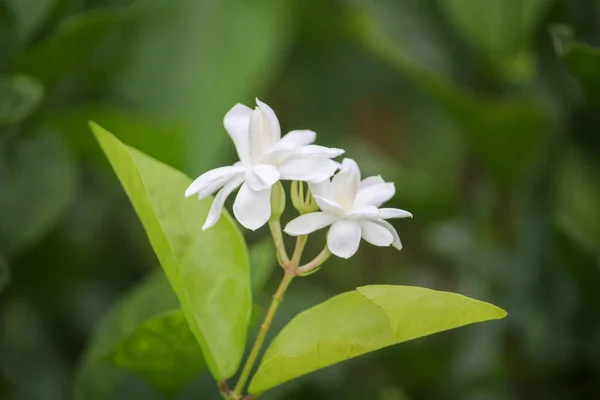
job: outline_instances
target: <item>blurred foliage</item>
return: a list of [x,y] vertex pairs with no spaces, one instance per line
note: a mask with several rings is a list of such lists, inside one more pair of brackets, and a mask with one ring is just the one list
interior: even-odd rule
[[38,81],[25,75],[7,75],[0,78],[0,98],[2,102],[0,105],[1,114],[0,115],[0,124],[5,125],[19,123],[31,113],[37,106],[41,100],[43,95],[43,87]]
[[74,392],[74,399],[94,399],[113,398],[118,391],[126,384],[131,375],[125,369],[117,368],[106,361],[107,357],[115,348],[128,339],[140,324],[150,319],[180,309],[177,300],[162,270],[158,269],[149,273],[145,279],[119,301],[102,319],[98,324],[84,355],[75,381]]
[[557,53],[564,58],[565,62],[582,86],[596,103],[600,105],[600,79],[597,73],[600,68],[600,50],[579,42],[574,41],[572,29],[568,26],[558,24],[551,27],[554,43]]
[[[505,320],[407,343],[308,375],[265,394],[264,399],[588,399],[600,397],[600,361],[600,271],[599,98],[600,0],[332,0],[286,1],[264,0],[0,0],[0,278],[5,286],[0,293],[0,397],[19,400],[98,399],[164,398],[138,375],[108,363],[104,355],[131,335],[138,324],[179,308],[168,285],[144,301],[143,287],[151,285],[157,261],[133,210],[86,125],[93,119],[131,145],[191,175],[231,162],[235,152],[221,124],[225,112],[236,102],[250,104],[257,95],[275,108],[284,129],[316,129],[323,144],[343,148],[364,167],[364,174],[381,174],[398,185],[392,205],[413,211],[415,219],[396,223],[404,244],[403,252],[365,247],[351,261],[332,260],[317,274],[294,282],[275,322],[278,329],[300,311],[344,291],[368,284],[412,284],[461,293],[502,306],[510,313]],[[180,399],[218,399],[215,383],[202,372],[176,396]],[[271,266],[257,252],[251,264],[264,266],[253,277],[258,287],[267,282],[254,300],[266,304],[280,272],[267,279]],[[262,232],[247,234],[251,243],[262,240]],[[322,244],[316,239],[307,250],[316,253]]]

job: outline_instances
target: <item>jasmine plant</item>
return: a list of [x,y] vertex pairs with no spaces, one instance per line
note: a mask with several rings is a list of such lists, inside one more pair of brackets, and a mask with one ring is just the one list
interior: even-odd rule
[[[267,390],[302,375],[368,352],[423,336],[477,322],[503,318],[506,312],[493,305],[456,294],[417,287],[381,284],[358,287],[355,291],[343,293],[297,315],[278,334],[261,356],[268,331],[290,284],[319,270],[331,256],[347,259],[356,253],[362,240],[376,246],[391,246],[399,250],[403,247],[399,235],[388,219],[413,217],[409,211],[382,206],[395,195],[395,186],[380,176],[361,177],[359,165],[349,157],[337,163],[333,159],[343,154],[344,150],[315,145],[316,133],[310,130],[293,130],[283,136],[276,114],[269,106],[257,99],[255,109],[237,103],[224,117],[224,126],[235,146],[239,160],[234,165],[216,168],[202,174],[193,182],[183,174],[122,143],[110,133],[92,122],[92,129],[121,181],[143,224],[181,308],[152,323],[160,327],[157,345],[177,353],[179,358],[193,366],[189,378],[204,362],[214,378],[223,398],[229,400],[254,399]],[[256,230],[268,224],[283,276],[244,361],[252,304],[249,261],[244,239],[234,221],[224,209],[225,200],[239,187],[233,206],[233,216],[245,229]],[[186,381],[177,370],[148,373],[141,360],[153,347],[129,345],[112,362],[139,372],[166,393],[176,392]],[[304,252],[309,236],[326,227],[327,235],[325,247],[313,257],[305,258]],[[290,181],[290,200],[299,215],[282,227],[281,217],[287,205],[285,189],[280,181]],[[174,336],[199,348],[199,352],[182,351],[166,339]],[[288,252],[283,233],[295,237],[294,251]],[[145,329],[135,331],[143,337]]]

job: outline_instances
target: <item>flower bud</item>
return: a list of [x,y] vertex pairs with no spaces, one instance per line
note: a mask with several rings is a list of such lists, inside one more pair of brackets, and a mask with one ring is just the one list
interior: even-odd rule
[[313,212],[318,210],[319,208],[316,202],[312,196],[310,189],[308,187],[304,188],[304,183],[300,181],[293,181],[291,188],[291,194],[292,202],[295,208],[302,214]]
[[271,219],[276,220],[280,218],[285,208],[286,204],[286,196],[285,191],[281,183],[282,182],[278,182],[272,187],[270,200],[271,206]]

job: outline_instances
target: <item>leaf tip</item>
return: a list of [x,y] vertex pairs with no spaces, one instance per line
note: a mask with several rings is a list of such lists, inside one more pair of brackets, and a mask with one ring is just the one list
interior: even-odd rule
[[88,125],[92,131],[92,132],[96,133],[97,130],[102,129],[96,122],[92,120],[88,120]]
[[100,142],[102,137],[105,137],[110,135],[112,136],[108,131],[95,122],[89,119],[88,124],[88,125],[94,135],[99,142]]
[[104,151],[106,152],[105,144],[111,142],[121,144],[123,144],[117,137],[107,130],[95,122],[89,119],[88,124],[96,139]]
[[493,305],[492,305],[494,309],[495,319],[503,319],[508,316],[508,315],[507,311],[497,306]]

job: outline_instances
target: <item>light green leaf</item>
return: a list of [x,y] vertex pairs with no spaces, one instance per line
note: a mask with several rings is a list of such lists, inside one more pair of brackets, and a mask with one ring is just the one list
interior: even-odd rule
[[190,329],[189,325],[182,310],[175,310],[148,320],[136,328],[124,341],[119,343],[106,358],[116,365],[138,373],[146,379],[155,387],[163,393],[169,396],[174,396],[183,386],[191,381],[205,366],[202,351]]
[[251,292],[248,254],[243,237],[231,217],[225,212],[216,226],[206,231],[202,231],[202,224],[208,213],[212,199],[201,201],[193,198],[185,199],[184,192],[192,181],[180,172],[122,143],[111,134],[92,122],[91,127],[121,182],[145,228],[153,248],[177,296],[192,330],[201,347],[209,369],[217,381],[229,378],[235,373],[243,355],[251,309]]
[[506,317],[506,312],[496,306],[457,294],[407,286],[375,285],[360,287],[355,291],[341,294],[299,314],[281,331],[268,348],[249,388],[250,393],[259,393],[289,380],[336,363],[391,345],[473,323]]
[[74,387],[74,400],[105,400],[111,398],[126,381],[131,374],[125,370],[106,363],[105,358],[114,347],[128,338],[140,324],[152,317],[177,309],[179,306],[177,298],[172,290],[164,273],[160,268],[153,272],[124,296],[119,301],[101,320],[87,347],[82,364],[76,376]]
[[41,102],[44,92],[43,87],[39,81],[27,75],[4,75],[0,77],[0,125],[9,124],[15,124],[20,122],[30,115]]
[[75,189],[75,170],[72,157],[60,136],[52,134],[42,134],[35,137],[17,141],[12,149],[1,149],[0,156],[0,255],[18,251],[31,243],[50,228],[68,204]]
[[277,266],[275,249],[271,238],[270,236],[250,247],[250,252],[251,281],[253,293],[258,294],[261,290]]
[[551,33],[555,49],[558,55],[562,57],[570,71],[572,72],[591,99],[600,107],[600,49],[592,47],[574,40],[574,35],[572,30],[569,26],[563,25],[553,25],[551,28]]

